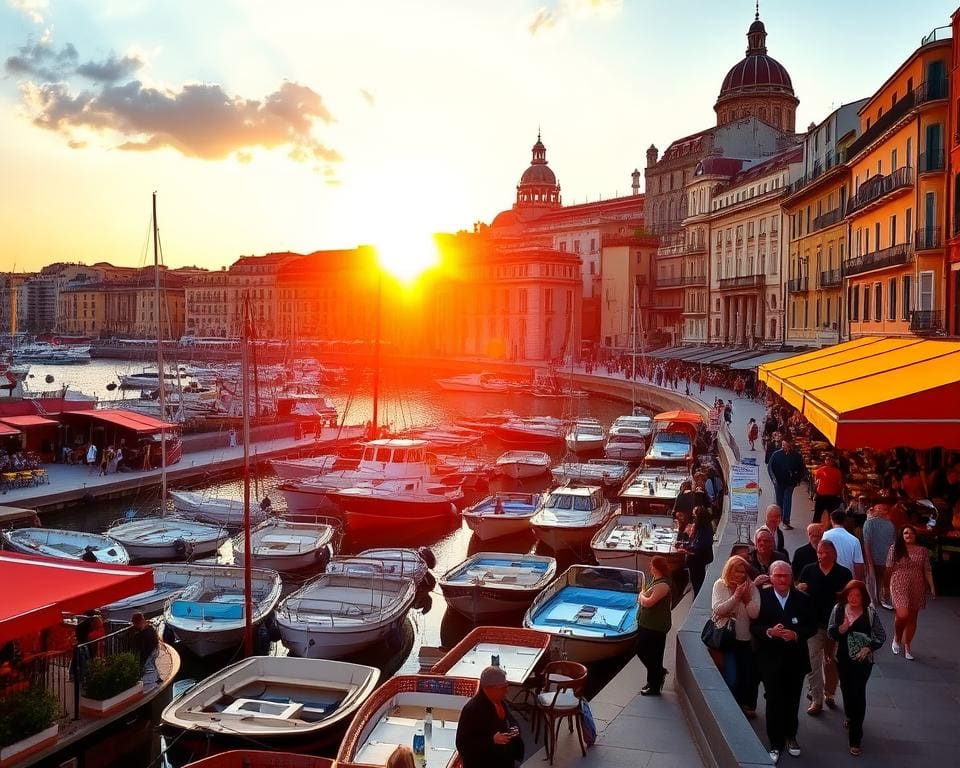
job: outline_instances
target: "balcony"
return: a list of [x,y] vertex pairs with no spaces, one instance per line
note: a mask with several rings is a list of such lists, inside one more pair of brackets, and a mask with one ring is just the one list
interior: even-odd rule
[[916,104],[916,90],[909,92],[886,112],[847,147],[847,157],[852,159],[862,150],[876,140],[910,111]]
[[937,80],[927,81],[920,84],[913,92],[914,99],[917,106],[931,101],[947,99],[949,95],[949,80],[946,76]]
[[707,279],[705,274],[699,274],[695,275],[683,275],[683,286],[706,286]]
[[826,172],[846,162],[847,155],[846,151],[842,150],[838,152],[829,152],[823,159],[819,159],[815,161],[811,170],[798,179],[793,182],[786,187],[786,194],[789,196],[800,190]]
[[793,278],[787,281],[787,291],[790,293],[808,292],[809,280],[807,276],[802,277]]
[[691,254],[704,253],[707,251],[707,245],[705,241],[686,244],[684,252],[687,254]]
[[891,247],[850,259],[846,265],[845,272],[847,276],[851,276],[879,269],[906,264],[912,259],[912,243],[903,243]]
[[841,269],[835,269],[833,270],[820,271],[818,281],[818,287],[823,288],[836,287],[840,285],[842,280]]
[[846,213],[847,217],[858,211],[862,211],[874,203],[899,190],[906,190],[912,187],[914,180],[914,173],[911,167],[904,166],[885,176],[874,176],[864,182],[857,191],[856,195],[848,200]]
[[915,310],[910,312],[910,331],[919,334],[935,333],[942,332],[944,328],[944,314],[942,310]]
[[810,231],[814,232],[839,223],[843,217],[843,212],[841,206],[826,213],[820,215],[813,219]]
[[753,288],[763,286],[765,282],[765,276],[761,274],[756,275],[751,275],[720,279],[719,284],[719,289]]
[[918,173],[922,174],[927,173],[943,171],[945,166],[945,154],[942,149],[929,152],[920,153],[918,160]]
[[683,276],[657,276],[655,286],[657,289],[666,288],[675,288],[684,285],[684,280]]
[[943,247],[941,228],[937,227],[929,228],[917,229],[915,233],[914,246],[916,251],[938,249]]

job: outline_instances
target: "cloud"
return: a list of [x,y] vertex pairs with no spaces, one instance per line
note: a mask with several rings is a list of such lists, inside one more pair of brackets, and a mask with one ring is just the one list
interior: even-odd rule
[[371,91],[364,89],[360,89],[361,95],[369,106],[374,107],[376,100],[374,95]]
[[623,0],[557,0],[555,7],[542,6],[536,12],[528,24],[528,31],[532,36],[558,26],[569,19],[584,18],[603,15],[608,16],[617,14],[622,10]]
[[8,0],[9,5],[14,9],[25,13],[34,23],[41,24],[44,22],[44,17],[42,12],[49,6],[47,0]]
[[80,75],[96,82],[112,83],[127,77],[131,75],[143,65],[143,61],[138,56],[125,56],[121,59],[116,58],[115,54],[111,54],[104,62],[89,61],[76,68],[76,74]]
[[18,54],[7,58],[5,68],[8,73],[15,75],[36,76],[48,82],[55,82],[70,76],[77,70],[78,53],[73,44],[67,43],[58,51],[43,43],[28,42],[25,46],[18,49]]

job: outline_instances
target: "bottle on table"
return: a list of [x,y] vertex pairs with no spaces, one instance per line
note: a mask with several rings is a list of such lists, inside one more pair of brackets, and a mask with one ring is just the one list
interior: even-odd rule
[[433,722],[432,713],[432,707],[426,707],[425,713],[423,730],[424,734],[424,748],[425,754],[429,754],[432,744],[432,726]]
[[417,728],[414,734],[412,744],[412,751],[417,768],[426,768],[426,749],[424,732],[423,728]]

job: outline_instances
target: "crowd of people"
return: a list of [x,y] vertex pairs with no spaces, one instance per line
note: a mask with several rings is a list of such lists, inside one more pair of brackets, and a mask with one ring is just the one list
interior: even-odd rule
[[42,462],[38,453],[19,450],[7,450],[0,447],[0,472],[7,472],[30,471],[42,468]]

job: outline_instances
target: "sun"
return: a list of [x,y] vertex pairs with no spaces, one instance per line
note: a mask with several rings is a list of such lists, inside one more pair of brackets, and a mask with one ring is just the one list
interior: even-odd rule
[[429,232],[395,229],[383,235],[375,245],[380,264],[383,269],[402,283],[411,284],[425,271],[439,264],[439,256],[437,244],[433,236]]

